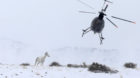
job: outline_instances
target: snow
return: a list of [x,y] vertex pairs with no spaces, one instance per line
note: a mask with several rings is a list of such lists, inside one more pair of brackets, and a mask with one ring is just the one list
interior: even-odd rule
[[59,67],[47,67],[49,66],[39,67],[29,66],[25,67],[17,65],[0,65],[0,78],[122,78],[120,77],[125,78],[139,78],[140,74],[140,71],[133,69],[126,69],[120,70],[122,71],[116,74],[112,74],[98,73],[93,73],[86,70],[88,69],[82,68],[75,68]]
[[[104,0],[82,0],[96,9],[93,10],[83,5],[76,0],[1,0],[0,5],[0,65],[0,78],[139,78],[140,76],[140,43],[139,28],[140,30],[139,20],[140,20],[139,16],[140,12],[137,8],[140,6],[140,2],[137,0],[119,0],[113,1],[113,4],[109,4],[109,8],[107,9],[107,13],[108,17],[112,15],[132,20],[138,23],[135,25],[114,19],[110,19],[119,26],[119,29],[115,29],[110,23],[106,21],[105,27],[103,31],[103,35],[105,38],[102,45],[99,44],[98,34],[95,35],[91,32],[84,36],[86,37],[81,38],[82,30],[90,26],[91,21],[99,14],[92,15],[78,13],[78,11],[89,11],[98,13],[99,12]],[[109,66],[110,68],[118,70],[119,72],[115,74],[97,73],[89,72],[87,68],[69,68],[65,66],[68,64],[83,64],[83,62],[89,65],[95,62]],[[34,67],[35,58],[43,55],[47,50],[51,57],[47,57],[45,63],[43,67]],[[137,64],[137,69],[132,69],[124,68],[123,65],[127,62],[132,62]],[[49,67],[50,64],[55,61],[58,62],[65,67]],[[23,63],[29,63],[31,66],[19,66]]]
[[[0,43],[4,43],[2,44],[4,48],[0,49],[0,53],[2,54],[0,58],[0,63],[1,61],[0,68],[0,78],[139,78],[140,74],[139,64],[140,64],[139,60],[140,58],[139,57],[135,57],[135,55],[132,55],[131,51],[126,50],[128,51],[113,49],[100,49],[88,47],[67,47],[57,48],[52,50],[48,52],[50,56],[51,57],[47,57],[45,62],[44,66],[39,66],[35,67],[34,65],[35,57],[42,55],[43,55],[43,52],[40,51],[35,48],[34,48],[22,43],[19,44],[19,42],[11,40],[1,40]],[[85,68],[71,68],[67,67],[67,64],[81,64],[84,62],[89,65],[93,63],[93,62],[97,62],[101,64],[104,64],[110,67],[110,68],[118,70],[119,72],[114,74],[102,73],[94,73],[87,70],[89,69]],[[123,64],[127,62],[133,62],[139,65],[138,66],[136,69],[132,69],[124,68]],[[62,67],[51,67],[48,65],[55,61],[64,66]],[[31,65],[29,66],[21,66],[22,63],[28,63]],[[139,55],[139,51],[135,51],[132,52]],[[12,46],[10,45],[19,45],[17,46]],[[33,53],[32,55],[27,52]],[[20,50],[18,53],[17,51],[20,49]]]

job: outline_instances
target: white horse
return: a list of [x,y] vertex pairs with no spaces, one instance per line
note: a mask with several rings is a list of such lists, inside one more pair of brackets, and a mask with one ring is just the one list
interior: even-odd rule
[[49,52],[45,52],[44,56],[37,57],[35,61],[35,66],[38,66],[40,64],[42,67],[45,61],[45,59],[47,56],[50,57],[48,53]]

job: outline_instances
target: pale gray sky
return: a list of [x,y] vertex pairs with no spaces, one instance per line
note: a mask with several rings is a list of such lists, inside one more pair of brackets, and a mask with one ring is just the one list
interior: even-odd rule
[[140,34],[139,36],[140,30],[139,17],[140,11],[139,9],[140,5],[140,1],[136,0],[111,0],[114,4],[110,4],[108,9],[107,10],[107,14],[110,15],[118,16],[119,17],[136,21],[137,24],[133,24],[118,20],[112,19],[119,27],[117,30],[112,24],[111,24],[107,21],[106,20],[104,31],[103,29],[103,34],[105,38],[104,42],[103,40],[103,45],[100,46],[99,41],[98,35],[95,35],[91,32],[87,34],[84,38],[81,37],[82,31],[82,29],[89,27],[91,22],[98,14],[93,15],[91,14],[84,14],[78,13],[79,10],[86,11],[91,11],[96,12],[100,11],[101,7],[103,3],[103,0],[81,0],[83,1],[90,5],[96,9],[93,10],[80,3],[76,0],[3,0],[1,1],[0,2],[0,38],[8,38],[23,42],[24,43],[43,49],[49,49],[66,46],[75,46],[103,48],[117,48],[115,49],[124,48],[131,48],[135,49],[136,48],[138,49],[140,45]]

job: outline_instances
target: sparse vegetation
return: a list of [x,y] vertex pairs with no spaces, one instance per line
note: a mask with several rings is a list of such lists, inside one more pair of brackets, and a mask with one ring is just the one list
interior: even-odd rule
[[28,63],[24,63],[20,64],[20,66],[30,66],[30,64]]
[[87,68],[89,66],[85,64],[87,63],[83,63],[82,65],[72,64],[67,64],[67,67],[80,68]]
[[137,67],[137,64],[136,64],[129,62],[130,63],[126,63],[125,62],[124,67],[128,68],[132,68],[133,69]]
[[118,71],[117,70],[113,70],[106,66],[101,64],[95,63],[93,63],[93,64],[89,66],[88,70],[95,73],[101,73],[99,72],[110,73],[117,73]]
[[55,66],[63,66],[61,65],[57,62],[53,62],[48,66],[52,66],[50,67]]
[[20,75],[16,73],[15,76],[16,76]]

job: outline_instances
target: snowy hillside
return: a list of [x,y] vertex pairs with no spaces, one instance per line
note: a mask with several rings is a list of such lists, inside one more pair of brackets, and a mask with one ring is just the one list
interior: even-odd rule
[[6,38],[0,38],[0,63],[5,64],[20,64],[22,62],[29,62],[35,58],[35,57],[31,55],[31,51],[32,52],[36,53],[37,51],[38,50],[34,48],[27,44],[23,43],[19,41],[14,40]]
[[140,64],[139,59],[140,61],[140,58],[139,57],[135,57],[139,54],[139,51],[137,51],[133,50],[133,51],[129,49],[125,50],[109,49],[102,49],[101,47],[101,49],[86,47],[66,47],[62,48],[56,49],[51,52],[50,51],[50,55],[52,55],[52,57],[50,57],[50,60],[52,60],[52,59],[60,62],[65,64],[70,63],[76,63],[80,64],[84,62],[88,63],[86,64],[91,64],[93,62],[99,62],[104,64],[108,64],[113,66],[115,67],[119,65],[121,66],[122,65],[126,62],[135,62]]
[[[0,39],[0,54],[1,52],[0,59],[0,78],[45,78],[47,77],[50,78],[95,78],[139,78],[140,74],[139,75],[140,71],[140,61],[139,63],[140,57],[136,57],[139,53],[139,51],[137,50],[132,50],[128,49],[126,50],[108,49],[85,47],[66,47],[58,48],[51,50],[48,51],[50,57],[47,57],[45,63],[43,67],[35,67],[34,65],[35,57],[43,55],[45,51],[32,47],[27,44],[21,43],[23,42],[16,41],[9,39]],[[93,63],[93,62],[97,62],[108,66],[119,71],[118,73],[114,74],[97,73],[89,72],[87,68],[69,68],[65,66],[68,64],[83,64],[83,62],[84,62],[89,65]],[[136,69],[128,69],[123,66],[126,62],[132,62],[137,64],[138,65]],[[61,64],[62,65],[64,65],[64,67],[51,67],[48,65],[55,61]],[[31,65],[29,66],[21,66],[22,63],[28,63]]]
[[[133,62],[139,64],[140,64],[139,59],[140,61],[140,57],[135,57],[140,54],[138,50],[127,49],[123,50],[111,49],[94,48],[88,47],[60,47],[62,48],[58,48],[50,50],[48,52],[51,57],[47,58],[45,64],[47,65],[54,61],[57,61],[65,65],[69,63],[78,64],[82,64],[84,62],[88,63],[86,64],[91,64],[93,62],[99,62],[103,64],[113,65],[112,66],[114,67],[121,66],[126,62]],[[37,56],[39,56],[44,55],[44,54],[46,50],[41,50],[32,46],[31,46],[27,44],[21,43],[23,42],[16,41],[9,39],[0,39],[0,54],[1,52],[0,59],[0,63],[7,64],[20,64],[24,62],[32,64],[34,64],[34,61]]]

